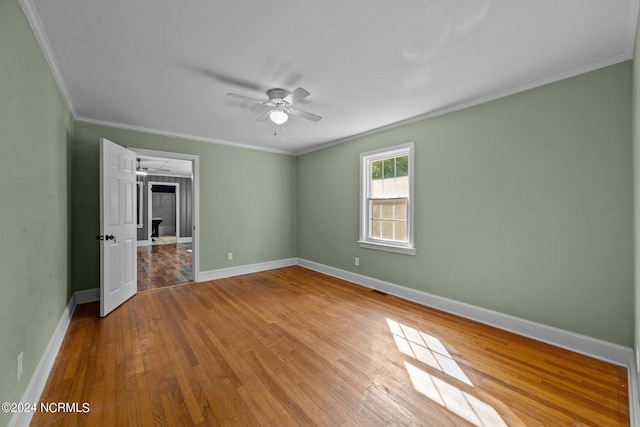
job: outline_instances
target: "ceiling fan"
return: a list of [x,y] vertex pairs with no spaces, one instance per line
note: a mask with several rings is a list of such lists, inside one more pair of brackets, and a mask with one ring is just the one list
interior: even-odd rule
[[167,160],[162,166],[158,168],[142,167],[142,159],[137,157],[136,162],[137,160],[136,175],[146,175],[150,173],[167,172],[171,172],[171,170],[169,169],[164,169],[161,167],[165,165],[169,162]]
[[308,91],[299,87],[292,92],[289,92],[283,89],[275,88],[267,91],[267,95],[269,99],[265,101],[233,93],[228,93],[227,95],[234,97],[259,103],[270,108],[270,109],[256,119],[258,121],[263,120],[269,117],[274,123],[279,125],[284,123],[288,120],[288,116],[293,115],[317,122],[323,118],[321,116],[305,111],[293,106],[293,104],[311,95]]

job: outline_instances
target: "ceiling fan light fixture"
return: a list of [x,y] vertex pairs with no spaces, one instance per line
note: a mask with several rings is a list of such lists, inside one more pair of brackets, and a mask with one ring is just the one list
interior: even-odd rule
[[285,112],[281,110],[274,110],[270,112],[269,116],[270,118],[275,124],[280,125],[285,123],[288,119],[288,114]]
[[141,160],[142,159],[138,158],[135,160],[137,161],[136,174],[138,176],[146,176],[147,174],[147,172],[142,169],[141,164]]
[[310,95],[309,91],[299,87],[292,92],[277,88],[271,89],[267,91],[268,100],[266,101],[233,93],[227,93],[227,95],[247,101],[250,101],[271,108],[264,111],[257,119],[257,121],[265,120],[268,116],[272,122],[277,125],[282,125],[287,122],[290,114],[300,118],[316,122],[322,119],[322,117],[298,108],[294,104]]

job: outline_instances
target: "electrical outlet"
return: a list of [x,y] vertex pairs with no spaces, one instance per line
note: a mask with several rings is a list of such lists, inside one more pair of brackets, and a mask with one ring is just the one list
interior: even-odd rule
[[18,380],[19,382],[23,374],[23,352],[21,352],[18,356],[18,363],[17,368],[18,376]]
[[229,262],[231,260],[233,260],[233,252],[228,252],[228,258]]
[[355,257],[355,266],[359,266],[360,264],[359,257]]

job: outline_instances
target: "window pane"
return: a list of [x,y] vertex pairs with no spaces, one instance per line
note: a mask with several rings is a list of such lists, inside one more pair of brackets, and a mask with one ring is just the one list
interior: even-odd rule
[[382,213],[381,218],[390,220],[394,218],[393,214],[393,210],[394,202],[389,200],[386,200],[381,202]]
[[372,200],[370,205],[371,213],[371,218],[374,219],[378,219],[382,218],[382,201],[376,200]]
[[382,225],[381,238],[387,240],[393,240],[393,226],[394,222],[385,220],[386,221],[382,221]]
[[395,212],[394,219],[399,220],[406,220],[407,218],[406,213],[407,201],[408,200],[405,199],[401,200],[396,200],[395,203]]
[[394,158],[389,158],[391,159],[385,159],[384,162],[384,178],[391,178],[395,177],[395,167],[394,163],[395,163]]
[[406,241],[407,239],[407,225],[406,221],[394,221],[395,240],[400,241]]
[[401,176],[408,176],[408,156],[404,156],[400,157],[396,157],[396,176],[400,177]]
[[374,238],[381,238],[381,225],[382,221],[377,220],[373,220],[371,224],[372,224],[371,229],[371,237]]
[[382,183],[382,197],[389,198],[395,197],[396,195],[396,179],[394,178],[390,178],[386,177],[384,178],[385,179],[378,181]]
[[371,163],[371,175],[373,180],[383,179],[382,172],[382,162],[380,159],[379,161],[375,161]]
[[374,198],[378,198],[383,197],[383,193],[384,193],[383,189],[384,185],[383,184],[384,180],[382,179],[379,179],[375,180],[371,180],[370,191],[370,197]]
[[409,195],[409,180],[408,176],[403,176],[405,177],[399,177],[395,179],[395,196],[398,197],[408,197]]

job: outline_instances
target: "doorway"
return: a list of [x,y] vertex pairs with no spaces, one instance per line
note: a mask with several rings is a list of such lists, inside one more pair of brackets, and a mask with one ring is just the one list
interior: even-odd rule
[[[180,236],[180,229],[184,230],[182,234],[188,236],[185,242],[183,238],[183,243],[191,242],[191,236],[189,224],[191,223],[191,218],[180,218],[181,205],[185,205],[183,212],[187,211],[186,206],[189,202],[189,197],[180,197],[180,182],[162,181],[153,181],[149,180],[147,185],[148,189],[147,201],[149,217],[148,223],[151,223],[151,228],[147,231],[151,233],[148,237],[151,241],[153,245],[174,244],[178,243]],[[185,190],[190,193],[191,191],[191,182],[185,182],[186,186]],[[175,178],[176,181],[188,179]],[[150,179],[158,179],[158,177],[153,177]]]
[[195,155],[131,148],[137,156],[138,212],[138,231],[137,258],[138,290],[142,291],[199,281],[199,225],[199,195],[198,174],[199,158]]

